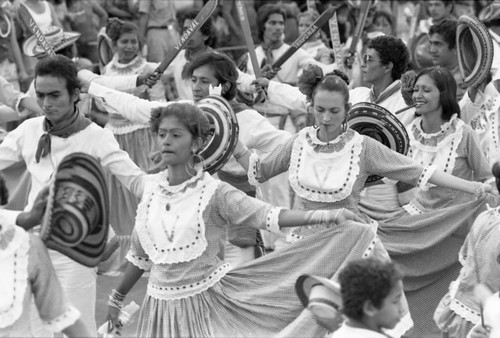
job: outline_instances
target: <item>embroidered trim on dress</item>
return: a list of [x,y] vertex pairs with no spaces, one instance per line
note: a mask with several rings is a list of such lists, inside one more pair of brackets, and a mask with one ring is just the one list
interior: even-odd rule
[[329,153],[334,152],[340,152],[352,139],[356,134],[350,129],[343,133],[333,140],[328,142],[324,142],[320,140],[317,136],[318,128],[311,127],[304,130],[305,138],[310,147],[314,149],[315,152]]
[[[294,142],[292,148],[289,171],[289,179],[292,189],[301,197],[309,201],[330,203],[339,201],[348,197],[351,193],[355,182],[360,170],[359,163],[363,140],[363,136],[350,129],[345,132],[346,136],[344,137],[339,136],[339,138],[328,144],[320,141],[315,141],[312,135],[316,129],[309,127],[302,130]],[[323,157],[329,161],[333,162],[350,153],[350,159],[344,159],[347,161],[345,165],[349,166],[347,176],[338,178],[345,181],[337,183],[338,188],[335,190],[325,190],[324,187],[317,187],[313,188],[304,186],[299,176],[304,175],[301,171],[302,165],[307,155],[305,152],[312,150],[315,154],[319,154],[319,158]],[[312,149],[307,138],[310,133],[312,144]],[[312,166],[312,170],[316,170],[316,166]]]
[[428,165],[430,166],[425,167],[421,175],[418,180],[418,186],[424,191],[426,191],[432,186],[427,182],[436,170],[438,166],[432,165]]
[[293,243],[304,238],[304,237],[297,234],[293,232],[293,229],[292,229],[287,233],[286,238],[286,242],[289,243]]
[[[9,234],[7,233],[13,230],[14,234],[7,247],[1,251],[2,265],[2,279],[4,282],[0,285],[11,288],[11,290],[3,290],[2,298],[4,301],[0,302],[0,328],[4,328],[13,324],[22,314],[24,297],[28,283],[28,268],[30,243],[29,234],[23,230],[13,228],[3,233],[3,237]],[[9,273],[4,268],[6,263],[13,263],[8,267],[12,272],[12,285],[7,286],[6,281],[5,275]],[[5,299],[9,299],[8,301],[4,303]]]
[[217,283],[233,268],[231,264],[225,263],[220,266],[204,279],[200,281],[189,284],[166,287],[156,285],[149,282],[147,288],[147,294],[157,299],[166,300],[184,299],[201,293],[209,289]]
[[271,208],[267,215],[266,222],[266,229],[272,233],[281,234],[279,223],[279,217],[280,213],[283,208],[279,207],[275,207]]
[[[136,219],[136,229],[142,246],[151,261],[156,264],[170,264],[190,261],[198,257],[206,250],[207,244],[207,240],[205,236],[205,222],[203,218],[203,213],[218,186],[220,182],[212,178],[209,174],[199,170],[197,175],[189,180],[175,186],[169,186],[165,174],[162,174],[163,179],[159,182],[151,182],[147,184],[143,197],[138,207]],[[177,235],[177,239],[168,243],[158,243],[159,238],[154,237],[150,228],[160,226],[160,224],[151,224],[149,220],[149,215],[150,205],[155,198],[155,194],[167,196],[177,197],[177,195],[184,194],[191,188],[198,188],[200,191],[196,198],[198,199],[197,203],[193,203],[193,207],[197,209],[196,214],[197,224],[184,224],[184,231],[192,230],[193,240]],[[197,229],[188,229],[185,227],[195,228]],[[179,241],[183,242],[181,247]]]
[[253,153],[252,153],[249,158],[248,180],[249,184],[256,187],[260,184],[259,183],[257,179],[257,167],[259,163],[259,158],[257,154]]
[[152,263],[148,258],[137,256],[133,254],[129,251],[126,256],[126,259],[133,264],[139,268],[145,271],[149,271],[151,269]]
[[80,313],[74,306],[69,306],[63,314],[52,320],[48,321],[42,321],[44,327],[53,332],[62,332],[66,328],[74,324],[80,317]]
[[376,242],[378,241],[378,237],[375,235],[373,239],[370,243],[367,248],[364,252],[362,256],[362,258],[368,258],[372,253],[375,247]]
[[423,211],[418,208],[413,202],[411,202],[403,206],[403,210],[404,209],[409,213],[407,214],[414,215],[418,215],[423,213]]
[[146,59],[141,56],[143,55],[138,55],[128,63],[124,64],[118,61],[118,54],[115,54],[109,64],[109,68],[104,73],[111,71],[119,75],[135,73],[138,73],[141,68],[147,63]]
[[421,117],[414,121],[411,127],[412,131],[409,135],[410,141],[411,151],[409,155],[413,160],[422,165],[429,165],[434,164],[441,170],[446,173],[451,173],[454,169],[456,160],[458,156],[457,151],[459,145],[463,137],[463,130],[464,122],[456,117],[456,113],[450,120],[441,126],[441,131],[437,133],[429,134],[424,133],[421,128]]
[[464,319],[470,322],[475,324],[479,322],[481,318],[480,313],[471,309],[455,298],[457,292],[459,287],[459,282],[460,281],[456,280],[450,283],[449,291],[451,300],[450,303],[450,309],[458,315]]

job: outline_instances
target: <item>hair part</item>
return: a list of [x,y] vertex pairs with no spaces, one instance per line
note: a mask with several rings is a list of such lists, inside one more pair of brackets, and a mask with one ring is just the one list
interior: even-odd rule
[[225,54],[214,51],[207,51],[196,56],[187,66],[187,67],[183,72],[183,78],[190,78],[195,70],[203,66],[207,66],[212,69],[216,78],[223,87],[222,97],[229,101],[231,101],[236,96],[237,90],[237,80],[239,76],[236,66],[232,60]]
[[314,104],[314,95],[320,90],[325,90],[333,92],[339,92],[344,96],[345,104],[349,104],[349,88],[348,90],[349,79],[346,74],[339,70],[336,70],[323,76],[322,70],[319,66],[310,64],[303,72],[298,81],[299,90],[305,95],[308,102]]
[[385,35],[383,36],[379,36],[374,38],[369,41],[367,48],[372,48],[377,52],[383,65],[394,64],[391,73],[392,80],[397,80],[401,78],[402,74],[408,70],[409,60],[410,58],[408,49],[404,42],[401,39]]
[[429,76],[433,81],[440,93],[440,102],[442,109],[442,118],[447,121],[455,114],[460,118],[460,108],[457,99],[457,84],[452,74],[446,68],[437,66],[439,67],[432,67],[421,70],[416,76],[415,83],[421,76],[425,75]]
[[371,302],[376,308],[381,309],[384,299],[388,296],[395,285],[404,278],[400,269],[392,262],[386,262],[373,258],[368,258],[351,261],[340,273],[339,280],[341,287],[341,293],[343,305],[342,310],[347,317],[356,320],[362,320],[364,315],[363,307],[366,301]]

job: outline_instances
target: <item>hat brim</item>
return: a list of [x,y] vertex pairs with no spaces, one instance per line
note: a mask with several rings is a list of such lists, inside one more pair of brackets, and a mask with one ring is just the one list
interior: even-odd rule
[[86,266],[93,267],[99,263],[106,246],[109,227],[109,205],[107,188],[103,172],[97,160],[87,154],[75,153],[65,157],[58,167],[55,178],[50,187],[46,211],[42,222],[40,236],[48,248],[53,249]]
[[330,279],[323,277],[311,275],[300,275],[295,284],[296,292],[300,300],[304,307],[307,307],[309,303],[309,297],[311,293],[312,288],[317,285],[323,285],[332,291],[335,295],[335,299],[330,300],[332,306],[338,310],[342,307],[342,301],[340,289],[340,285],[336,282]]
[[[350,128],[363,135],[368,136],[378,141],[394,151],[406,156],[409,146],[409,138],[406,129],[399,119],[386,109],[376,104],[365,102],[360,102],[352,106],[347,115],[347,121]],[[365,183],[371,183],[383,178],[376,175],[370,175]]]
[[464,86],[477,86],[485,80],[491,70],[493,59],[493,43],[487,28],[479,19],[472,15],[462,15],[457,22],[456,44],[459,51],[458,58],[459,69],[463,79]]
[[411,62],[414,69],[418,70],[433,66],[432,58],[429,51],[430,45],[429,38],[428,34],[424,33],[413,39],[410,45],[410,52]]
[[[28,56],[34,56],[39,57],[45,55],[46,52],[37,42],[36,36],[32,35],[25,40],[22,47],[24,54]],[[76,32],[63,32],[61,40],[54,45],[51,44],[52,49],[56,52],[76,42],[81,35],[80,33]]]
[[206,141],[199,154],[204,160],[204,170],[212,174],[216,172],[225,165],[231,156],[237,144],[239,133],[239,127],[235,113],[228,102],[220,96],[210,95],[197,102],[197,106],[206,112],[210,121],[212,136]]

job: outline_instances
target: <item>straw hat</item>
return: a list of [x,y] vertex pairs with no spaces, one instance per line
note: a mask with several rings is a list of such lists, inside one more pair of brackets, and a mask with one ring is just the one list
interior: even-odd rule
[[324,322],[330,321],[339,315],[342,304],[340,285],[336,282],[330,279],[318,276],[310,275],[301,275],[297,280],[295,286],[296,292],[303,305],[309,309],[316,317]]
[[458,59],[459,69],[464,81],[464,86],[476,86],[483,82],[491,70],[493,59],[493,42],[486,26],[476,17],[472,15],[463,15],[458,19],[457,26],[456,43],[458,52]]
[[197,106],[206,112],[211,124],[212,134],[210,138],[204,145],[199,154],[204,160],[204,170],[212,174],[218,171],[221,167],[225,165],[231,156],[237,144],[239,132],[239,128],[235,113],[228,102],[223,98],[217,95],[209,95],[198,102]]
[[89,267],[94,267],[99,263],[106,246],[109,225],[108,216],[109,209],[108,192],[103,172],[99,163],[92,156],[82,153],[74,153],[65,157],[58,167],[53,181],[50,188],[46,211],[41,227],[40,237],[45,243],[47,247],[58,251],[78,262]]
[[480,11],[478,15],[478,19],[485,23],[495,20],[500,19],[500,0],[496,0],[486,6]]
[[[79,38],[81,34],[77,32],[64,32],[60,27],[56,26],[51,26],[42,31],[43,34],[52,48],[55,52],[64,48],[72,44]],[[35,36],[33,35],[24,40],[22,47],[24,54],[28,56],[35,56],[40,57],[47,53],[38,42]]]

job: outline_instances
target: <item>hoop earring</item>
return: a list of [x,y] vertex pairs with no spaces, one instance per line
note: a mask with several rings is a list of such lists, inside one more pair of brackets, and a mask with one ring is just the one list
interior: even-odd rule
[[[196,170],[192,161],[188,161],[185,165],[185,169],[187,173],[187,174],[192,176],[196,175]],[[194,171],[194,174],[190,173],[193,171]]]
[[205,162],[204,158],[200,155],[198,154],[194,154],[194,159],[196,159],[195,168],[197,165],[201,165],[203,169],[205,166]]

